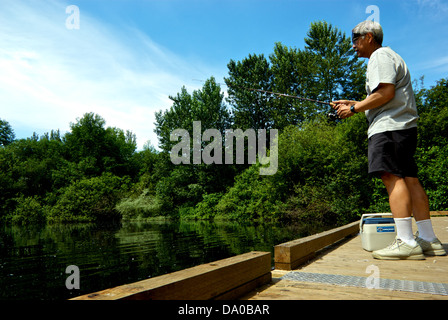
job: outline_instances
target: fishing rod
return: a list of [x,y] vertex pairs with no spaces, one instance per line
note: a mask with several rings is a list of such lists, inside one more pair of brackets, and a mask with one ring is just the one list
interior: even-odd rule
[[[327,102],[314,99],[308,98],[292,95],[281,93],[275,92],[259,89],[252,88],[239,85],[231,85],[220,83],[218,83],[218,84],[230,87],[236,87],[248,90],[249,91],[253,91],[257,92],[270,94],[283,97],[292,98],[305,101],[322,104],[328,105],[332,107],[336,105],[335,104],[331,102]],[[334,112],[328,113],[328,117],[332,119],[332,120],[339,119],[338,115]],[[203,82],[205,82],[201,80],[194,79],[192,80]]]
[[252,88],[241,86],[237,86],[239,87],[250,91],[254,91],[264,93],[266,93],[283,97],[292,98],[300,100],[303,100],[326,105],[334,106],[335,104],[330,102],[326,102],[318,100],[297,96],[281,93],[275,92],[259,89]]
[[[237,87],[251,91],[261,92],[262,93],[266,93],[279,96],[301,100],[303,100],[326,105],[334,106],[335,104],[330,102],[326,102],[314,99],[307,98],[281,93],[275,92],[259,89],[252,88],[239,85],[230,85],[221,83],[217,83],[217,84],[226,86],[231,87]],[[203,80],[193,79],[193,80],[197,81],[204,82]]]

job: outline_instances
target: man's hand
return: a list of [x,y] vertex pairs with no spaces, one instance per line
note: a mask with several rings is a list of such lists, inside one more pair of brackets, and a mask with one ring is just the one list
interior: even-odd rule
[[362,112],[382,106],[390,101],[394,98],[395,94],[395,85],[386,83],[380,83],[376,89],[365,99],[359,102],[350,100],[343,100],[333,101],[331,104],[332,108],[336,110],[339,117],[343,119],[350,117],[355,114],[349,110],[351,106],[355,106],[356,112]]
[[344,119],[353,116],[354,114],[355,113],[351,112],[350,107],[356,103],[356,101],[346,100],[339,100],[337,101],[333,101],[331,105],[333,109],[337,110],[337,115],[338,113],[339,118]]
[[354,115],[354,114],[350,109],[351,105],[345,104],[339,104],[339,106],[337,110],[337,115],[338,113],[339,118],[344,119],[345,119]]

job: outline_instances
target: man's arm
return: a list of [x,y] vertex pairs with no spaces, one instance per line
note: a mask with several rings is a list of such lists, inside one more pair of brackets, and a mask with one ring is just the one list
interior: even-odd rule
[[367,110],[376,108],[383,105],[387,103],[393,99],[395,95],[395,84],[380,83],[376,89],[367,98],[360,102],[355,101],[343,100],[334,101],[335,106],[333,108],[337,110],[339,117],[343,119],[351,116],[354,114],[350,111],[350,107],[353,105],[356,112],[363,112]]

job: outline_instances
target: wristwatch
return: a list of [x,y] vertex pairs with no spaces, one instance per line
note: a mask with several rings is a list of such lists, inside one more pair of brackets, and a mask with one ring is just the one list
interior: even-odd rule
[[353,104],[350,108],[350,111],[353,113],[357,113],[357,110],[356,112]]

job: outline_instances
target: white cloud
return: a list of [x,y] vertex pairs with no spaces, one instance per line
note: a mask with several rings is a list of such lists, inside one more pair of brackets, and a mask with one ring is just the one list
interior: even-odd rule
[[157,147],[157,139],[154,133],[154,112],[172,105],[167,95],[175,95],[184,84],[190,90],[201,87],[191,79],[208,77],[212,75],[209,68],[195,61],[188,61],[153,42],[150,37],[138,30],[125,26],[115,26],[92,17],[80,7],[80,29],[68,30],[65,23],[68,15],[65,11],[67,4],[63,4],[59,1],[17,1],[1,0],[0,8],[0,118],[8,120],[18,135],[28,130],[28,137],[35,131],[40,134],[55,129],[60,129],[62,133],[69,131],[69,122],[74,122],[86,112],[94,112],[105,118],[107,126],[112,126],[131,131],[136,134],[139,149],[148,140]]
[[435,58],[431,60],[422,62],[421,63],[416,66],[418,66],[417,70],[432,71],[437,70],[438,73],[447,73],[448,71],[448,56],[444,56],[444,57]]
[[448,13],[448,3],[444,0],[416,0],[417,2],[418,10],[419,8],[421,14],[424,14],[427,18],[428,16],[433,19],[446,21],[446,16]]
[[417,0],[417,2],[420,6],[424,7],[428,7],[434,9],[436,9],[446,11],[448,10],[448,5],[445,1],[441,0]]

